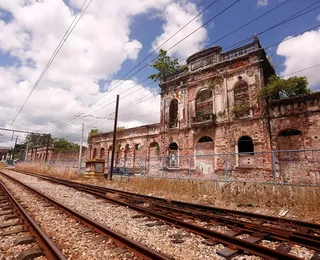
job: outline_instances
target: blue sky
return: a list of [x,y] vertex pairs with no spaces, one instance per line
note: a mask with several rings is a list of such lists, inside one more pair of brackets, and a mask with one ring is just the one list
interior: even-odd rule
[[[256,0],[241,1],[224,14],[216,18],[210,26],[207,26],[208,34],[208,38],[206,42],[209,44],[224,36],[242,25],[272,9],[285,1],[273,0],[269,0],[267,6],[258,6]],[[316,2],[309,0],[302,1],[296,0],[292,0],[251,24],[214,44],[226,48],[238,42],[264,30],[282,21],[288,17]],[[136,17],[131,27],[132,32],[131,36],[140,40],[146,48],[142,48],[137,61],[128,60],[122,64],[122,69],[114,76],[117,78],[122,77],[141,60],[150,53],[151,44],[155,37],[161,33],[161,26],[162,22],[160,18],[150,18],[149,14]],[[316,19],[320,12],[320,8],[319,8],[261,35],[259,37],[261,45],[266,48],[285,39],[286,37],[295,35],[315,26],[320,25],[320,21]],[[285,57],[277,54],[277,45],[265,51],[271,56],[275,65],[276,71],[279,75],[285,68]],[[229,5],[233,1],[219,1],[204,13],[203,21],[206,22]],[[152,68],[147,68],[135,75],[140,80],[142,80],[152,73]],[[202,0],[198,2],[199,9],[203,9],[213,1]],[[170,45],[175,43],[170,41]],[[316,4],[314,7],[320,6]],[[316,88],[320,86],[318,83]]]
[[[114,110],[115,95],[119,92],[122,97],[120,104],[120,124],[129,127],[158,122],[160,99],[154,92],[159,91],[157,84],[152,84],[151,89],[142,87],[151,81],[138,84],[154,71],[148,66],[126,81],[118,81],[130,70],[169,37],[213,1],[205,0],[131,0],[110,0],[107,5],[104,0],[94,0],[66,42],[43,78],[20,113],[18,111],[30,92],[58,43],[83,3],[83,0],[31,0],[24,4],[17,0],[1,0],[0,5],[0,77],[1,103],[0,118],[3,126],[35,130],[44,132],[51,131],[57,136],[69,135],[72,141],[79,139],[79,130],[82,121],[89,125],[98,125],[104,132],[112,129],[112,120],[98,120],[88,115],[111,118]],[[234,44],[266,29],[312,4],[315,10],[259,36],[262,47],[269,46],[320,24],[320,1],[311,0],[263,0],[240,0],[238,3],[171,50],[170,54],[175,58],[183,59],[280,4],[284,5],[269,14],[215,44],[221,46],[225,49]],[[265,51],[271,56],[278,75],[285,75],[320,63],[320,27]],[[218,0],[201,16],[191,23],[165,45],[164,49],[168,48],[232,4],[236,0]],[[320,66],[294,75],[307,77],[313,89],[320,89]],[[71,121],[61,127],[59,125],[80,112],[88,117],[77,116]],[[100,99],[101,92],[112,89]],[[87,105],[99,99],[92,107]],[[142,98],[149,95],[148,101]],[[13,124],[11,120],[17,117]],[[157,57],[154,55],[147,60]]]

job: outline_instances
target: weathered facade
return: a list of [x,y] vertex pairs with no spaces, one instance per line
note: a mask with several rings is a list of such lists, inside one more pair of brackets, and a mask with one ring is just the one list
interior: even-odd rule
[[[115,161],[117,165],[123,165],[136,168],[143,167],[150,174],[157,174],[165,168],[167,173],[191,174],[195,176],[208,175],[217,177],[224,174],[227,164],[230,178],[272,181],[275,173],[282,180],[288,180],[295,168],[293,164],[280,162],[289,162],[288,157],[292,156],[306,159],[303,164],[306,180],[312,171],[319,171],[314,161],[314,152],[308,152],[296,154],[271,154],[271,150],[291,150],[313,148],[319,148],[320,113],[319,108],[320,94],[316,93],[306,96],[271,102],[267,104],[258,97],[259,92],[267,83],[268,78],[275,73],[267,58],[265,52],[261,47],[257,37],[252,43],[224,53],[221,47],[212,47],[191,56],[187,59],[187,69],[169,77],[160,85],[161,91],[161,123],[122,130],[117,134],[116,153]],[[93,136],[87,152],[87,158],[104,158],[109,164],[112,148],[112,133],[105,133]]]

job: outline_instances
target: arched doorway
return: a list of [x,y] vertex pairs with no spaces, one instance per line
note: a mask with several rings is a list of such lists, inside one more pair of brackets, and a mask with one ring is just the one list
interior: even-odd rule
[[214,173],[215,165],[215,159],[216,159],[214,155],[214,143],[213,139],[209,136],[202,136],[197,142],[195,146],[196,149],[195,153],[196,157],[196,174],[200,175],[201,174],[210,174]]
[[178,147],[177,143],[173,142],[171,143],[170,144],[168,148],[169,152],[169,160],[168,164],[170,164],[167,166],[172,167],[179,167],[178,149]]
[[276,153],[279,160],[279,173],[283,181],[294,181],[297,177],[297,181],[301,183],[302,179],[310,180],[310,176],[307,176],[309,162],[308,162],[306,154],[308,152],[300,152],[296,151],[304,148],[304,141],[302,132],[300,130],[291,128],[281,130],[278,134],[277,139],[277,144],[279,152]]

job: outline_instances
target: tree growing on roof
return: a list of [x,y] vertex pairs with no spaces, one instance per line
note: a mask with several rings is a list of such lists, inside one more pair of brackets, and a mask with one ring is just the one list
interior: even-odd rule
[[159,81],[161,82],[165,81],[166,77],[178,71],[182,71],[185,67],[185,66],[179,64],[178,59],[171,59],[171,57],[167,55],[167,51],[160,49],[158,57],[158,59],[151,65],[150,66],[158,71],[158,73],[151,74],[148,78],[149,78],[155,81]]
[[55,150],[75,150],[79,149],[79,145],[75,143],[67,141],[65,138],[59,138],[55,139],[54,138],[53,145]]
[[93,136],[101,133],[102,132],[98,130],[100,129],[91,129],[88,134],[88,143],[90,143]]
[[269,84],[262,88],[260,92],[260,97],[269,100],[277,100],[285,98],[293,97],[301,95],[309,94],[312,92],[311,91],[308,87],[308,82],[306,78],[307,77],[291,77],[287,79],[284,79],[276,75],[274,75],[269,78]]

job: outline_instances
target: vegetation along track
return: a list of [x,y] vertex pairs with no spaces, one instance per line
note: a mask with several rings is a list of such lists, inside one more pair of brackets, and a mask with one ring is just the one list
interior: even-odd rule
[[[171,259],[171,257],[153,250],[140,243],[133,240],[119,233],[115,232],[103,225],[92,220],[88,218],[82,214],[67,207],[61,204],[57,201],[30,187],[0,171],[1,174],[10,180],[15,182],[32,192],[43,198],[50,203],[54,205],[54,207],[58,208],[90,228],[104,236],[111,238],[114,242],[120,246],[128,249],[133,252],[138,258],[145,259]],[[58,257],[54,257],[49,255],[48,259],[66,259],[56,246],[51,242],[51,246],[55,248],[60,253]],[[46,242],[51,241],[42,231],[41,234],[46,237]],[[44,253],[48,251],[45,247]],[[14,198],[12,195],[11,197],[13,200]]]
[[[62,184],[94,195],[116,204],[125,206],[162,221],[187,230],[207,238],[208,242],[225,244],[226,248],[217,253],[228,258],[241,252],[246,252],[269,259],[297,259],[299,258],[289,253],[292,247],[296,245],[310,249],[313,253],[312,259],[319,259],[320,243],[320,225],[313,223],[303,222],[251,213],[225,209],[169,200],[96,186],[92,185],[78,183],[70,181],[23,171],[18,171],[20,172],[41,178],[56,183]],[[223,225],[228,227],[229,231],[224,234],[210,229],[210,225]],[[262,239],[279,242],[277,247],[273,249],[264,246],[259,243]],[[197,224],[190,224],[190,220],[197,221],[204,221],[206,225]],[[247,234],[243,240],[237,237],[242,234]]]
[[[18,217],[22,221],[13,221],[3,222],[1,225],[1,231],[10,227],[18,227],[1,233],[2,237],[7,236],[17,235],[15,242],[12,246],[17,246],[23,244],[36,242],[42,250],[40,250],[37,248],[31,247],[26,250],[22,250],[20,254],[18,255],[18,259],[29,259],[34,257],[38,257],[44,255],[49,259],[66,259],[62,253],[50,239],[41,229],[37,224],[18,201],[4,185],[0,180],[0,216],[4,218],[4,220],[14,220]],[[19,236],[20,233],[25,233],[27,230],[34,237]],[[27,228],[21,228],[21,224],[25,224],[23,225]],[[9,259],[9,256],[6,256],[6,259]]]

